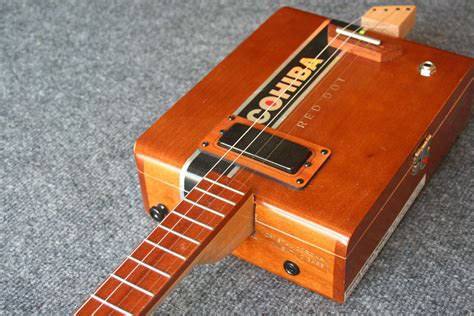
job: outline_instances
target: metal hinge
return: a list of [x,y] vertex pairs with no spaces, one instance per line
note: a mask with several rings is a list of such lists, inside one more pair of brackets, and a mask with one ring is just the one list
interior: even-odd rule
[[432,135],[428,135],[422,144],[417,150],[414,155],[412,163],[412,167],[411,174],[413,175],[417,175],[420,171],[424,169],[428,163],[429,159],[431,142],[432,140]]

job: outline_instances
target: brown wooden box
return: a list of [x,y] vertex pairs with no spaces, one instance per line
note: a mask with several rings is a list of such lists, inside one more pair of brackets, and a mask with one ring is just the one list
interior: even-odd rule
[[[256,265],[339,302],[343,302],[446,154],[468,120],[473,97],[473,59],[400,39],[388,39],[403,48],[402,56],[380,63],[345,53],[318,84],[308,92],[278,129],[331,149],[331,157],[303,190],[296,190],[259,175],[253,175],[247,170],[240,171],[237,178],[247,180],[256,197],[256,233],[234,251],[235,255]],[[136,143],[135,153],[146,210],[160,202],[173,208],[180,200],[180,173],[182,168],[199,147],[206,135],[226,117],[237,110],[328,19],[291,8],[283,8],[274,14],[142,135]],[[424,169],[413,176],[412,166],[415,153],[431,134],[429,161]],[[421,77],[417,66],[427,60],[434,62],[438,71],[431,77]],[[284,271],[283,264],[288,259],[299,265],[301,273],[293,277]],[[293,128],[303,120],[305,128]]]

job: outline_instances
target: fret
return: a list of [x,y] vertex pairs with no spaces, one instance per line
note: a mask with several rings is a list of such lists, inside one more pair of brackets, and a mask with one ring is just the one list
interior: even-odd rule
[[165,247],[164,247],[157,243],[155,243],[147,239],[144,240],[144,241],[149,244],[156,248],[157,248],[174,256],[180,259],[184,260],[188,259],[186,257]]
[[[179,213],[212,227],[214,230],[222,222],[223,218],[194,206],[184,201],[174,209],[174,213]],[[227,205],[224,202],[220,201],[218,202]]]
[[93,294],[91,294],[91,298],[96,299],[94,300],[98,301],[103,304],[116,311],[128,316],[128,315],[132,316],[133,314],[107,301]]
[[[249,192],[244,198],[232,191],[229,186],[213,188],[209,188],[209,192],[198,183],[199,189],[191,191],[188,195],[138,246],[105,281],[76,313],[80,315],[119,313],[127,315],[143,314],[150,311],[155,303],[161,301],[178,280],[182,277],[184,272],[196,264],[208,262],[215,260],[230,252],[240,242],[251,234],[253,225],[246,224],[244,229],[245,233],[241,234],[239,223],[242,217],[253,220],[253,201]],[[228,240],[229,231],[232,236],[243,235]],[[226,231],[221,230],[228,224]],[[222,197],[219,191],[223,191]],[[238,210],[246,210],[239,213]],[[225,219],[226,215],[231,218]]]
[[[161,246],[171,250],[187,258],[189,258],[197,248],[199,246],[191,242],[186,239],[180,238],[173,234],[162,228],[162,225],[159,225],[147,238],[148,240]],[[168,257],[172,260],[181,260],[170,254],[158,248],[154,247],[147,243],[144,243],[144,245],[149,246],[151,250],[152,248],[157,254],[161,253],[162,256]],[[169,227],[174,227],[171,225],[166,225]],[[140,258],[139,256],[135,256],[136,258]],[[192,238],[193,236],[189,236]],[[168,272],[167,270],[164,271]]]
[[145,289],[141,288],[141,287],[118,276],[112,273],[113,274],[110,274],[111,277],[141,292],[151,297],[155,296],[154,295],[153,293]]
[[[171,229],[175,232],[185,236],[198,242],[201,245],[212,232],[212,230],[206,229],[199,225],[185,219],[179,216],[173,210],[162,222],[160,226],[161,228],[163,227]],[[209,218],[202,217],[198,215],[196,219],[200,222],[211,227],[215,227],[212,225],[219,225],[220,221],[215,221],[212,224],[207,222]],[[175,249],[180,249],[178,248],[172,248]],[[157,242],[160,244],[162,242]]]
[[215,229],[214,228],[206,224],[202,223],[199,221],[185,215],[178,212],[173,212],[169,214],[172,215],[176,215],[188,221],[198,225],[202,227],[211,231]]
[[225,214],[223,214],[210,208],[193,201],[188,199],[189,198],[184,198],[183,202],[184,201],[197,207],[213,214],[221,217],[225,217]]
[[200,242],[196,240],[178,232],[177,232],[174,230],[165,226],[161,225],[162,226],[158,226],[168,232],[177,236],[188,241],[197,245],[200,245]]
[[[203,181],[199,183],[194,187],[215,195],[232,202],[236,204],[239,202],[242,197],[241,195],[235,192],[235,190],[240,191],[241,186],[241,182],[236,180],[228,181],[221,179],[224,182],[218,182],[226,185],[224,186],[218,186],[211,182],[203,180]],[[201,194],[200,190],[194,190],[189,193],[195,192]],[[236,189],[233,191],[228,189],[230,188]]]
[[204,177],[203,180],[206,181],[210,182],[215,185],[222,187],[233,192],[242,196],[246,195],[245,194],[245,193],[233,188],[229,186],[219,182],[211,179],[207,177]]
[[[131,261],[125,260],[113,274],[117,276],[121,279],[147,290],[153,295],[151,296],[136,288],[123,282],[117,278],[110,275],[94,294],[110,303],[127,311],[133,314],[135,313],[137,304],[147,304],[153,299],[154,293],[160,289],[167,279],[161,276],[154,274],[146,268],[142,267]],[[157,281],[157,286],[152,285]]]
[[171,279],[171,275],[167,273],[140,260],[139,260],[132,256],[128,256],[127,258],[144,267],[161,275],[169,279],[170,277]]
[[197,185],[194,189],[212,197],[219,200],[224,202],[230,205],[235,206],[236,204],[237,203],[233,202],[232,201],[220,196],[209,191],[198,186]]

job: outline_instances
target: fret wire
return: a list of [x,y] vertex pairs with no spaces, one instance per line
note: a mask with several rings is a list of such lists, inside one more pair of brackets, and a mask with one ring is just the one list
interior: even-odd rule
[[[192,204],[192,205],[207,211],[213,214],[217,215],[221,217],[225,217],[225,214],[218,212],[210,208],[193,201],[186,198],[185,198],[182,200],[188,203]],[[189,210],[188,211],[189,213]]]
[[127,258],[157,273],[169,279],[171,278],[171,275],[152,266],[140,260],[139,260],[132,256],[127,256]]
[[188,259],[184,256],[169,249],[158,244],[147,239],[144,239],[145,242],[161,250],[170,254],[183,260],[187,260]]
[[226,203],[231,205],[234,206],[237,204],[229,200],[212,193],[205,190],[197,186],[194,188],[199,191],[204,193],[205,194],[209,195]]
[[161,225],[158,227],[161,228],[164,230],[168,231],[168,232],[173,234],[181,238],[189,241],[197,245],[200,245],[200,242],[196,240],[185,235],[175,231],[171,228]]
[[135,289],[151,297],[155,296],[154,295],[153,293],[131,282],[116,275],[112,273],[111,276],[113,278]]
[[[91,294],[91,297],[96,300],[112,309],[121,313],[128,316],[132,316],[133,314],[107,301],[93,294]],[[92,313],[94,314],[100,306]]]
[[[223,184],[217,181],[221,178],[220,177],[216,180],[212,180],[212,179],[205,177],[208,175],[206,174],[202,179],[206,181],[210,182],[214,185],[216,185],[224,188],[240,195],[243,196],[246,194],[233,188],[227,185]],[[214,169],[212,167],[208,173]]]
[[207,229],[213,231],[214,229],[214,228],[210,226],[200,222],[187,216],[176,211],[172,212],[169,214],[174,214],[191,222]]

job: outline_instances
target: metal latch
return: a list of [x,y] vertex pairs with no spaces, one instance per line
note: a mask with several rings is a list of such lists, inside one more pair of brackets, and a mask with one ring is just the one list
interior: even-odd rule
[[432,135],[428,135],[421,146],[418,148],[414,155],[412,165],[412,169],[411,171],[412,175],[416,175],[422,170],[425,168],[429,161],[430,149],[432,139]]

